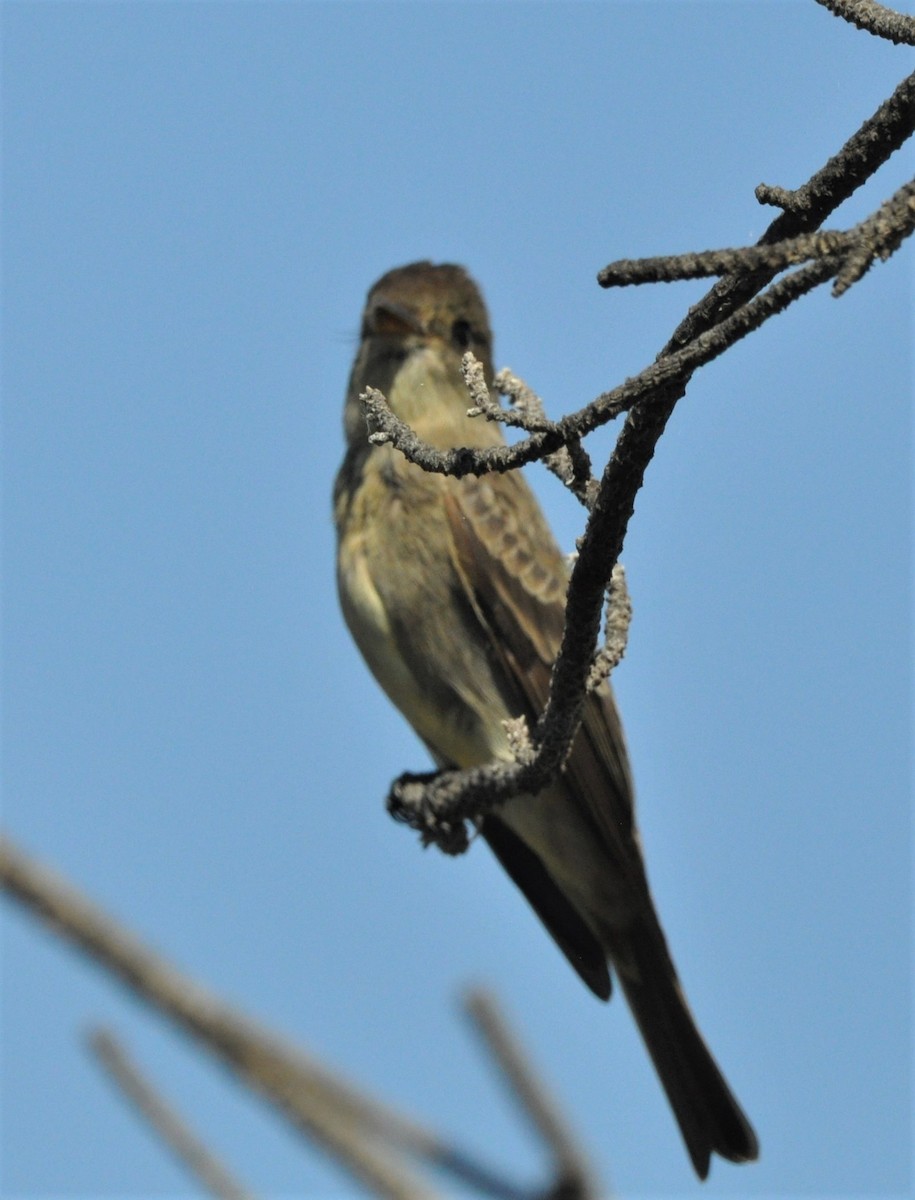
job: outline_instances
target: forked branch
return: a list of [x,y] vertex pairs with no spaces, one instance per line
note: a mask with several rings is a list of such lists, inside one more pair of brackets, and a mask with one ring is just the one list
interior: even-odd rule
[[[510,470],[538,459],[580,456],[582,437],[625,411],[629,415],[598,485],[579,467],[578,490],[590,513],[568,587],[564,636],[552,675],[549,699],[520,759],[459,771],[403,775],[392,785],[387,804],[392,814],[448,853],[461,853],[470,842],[466,823],[516,795],[541,790],[559,771],[579,727],[588,681],[594,669],[601,610],[645,472],[672,411],[696,371],[811,290],[832,279],[836,296],[857,281],[875,260],[888,257],[915,228],[915,184],[906,185],[879,211],[847,232],[817,232],[821,223],[885,162],[915,130],[915,75],[910,75],[834,156],[799,189],[789,191],[761,185],[757,198],[784,208],[753,247],[660,259],[627,260],[609,265],[598,278],[605,285],[725,273],[699,304],[693,306],[650,366],[578,411],[552,423],[538,409],[525,424],[524,414],[512,414],[509,422],[529,429],[528,436],[515,445],[441,452],[421,441],[391,410],[382,394],[370,389],[363,398],[372,441],[391,443],[422,469],[457,476]],[[499,418],[497,407],[476,389],[474,406],[484,418]],[[777,282],[775,276],[794,264],[800,264]]]
[[[432,1200],[437,1194],[417,1173],[416,1166],[440,1170],[492,1200],[535,1200],[557,1192],[559,1175],[565,1182],[572,1160],[557,1154],[555,1138],[545,1137],[547,1150],[556,1162],[556,1178],[543,1187],[513,1184],[468,1153],[347,1081],[293,1043],[269,1031],[185,975],[95,905],[62,878],[23,854],[7,839],[0,836],[0,886],[61,938],[74,945],[156,1010],[160,1011],[230,1068],[242,1083],[260,1094],[370,1192],[387,1200]],[[195,1170],[223,1188],[216,1193],[237,1200],[243,1193],[167,1107],[154,1096],[108,1039],[96,1039],[96,1048],[146,1113],[156,1111],[158,1127],[193,1161]],[[574,1200],[596,1200],[599,1190],[590,1190],[593,1176],[580,1151],[575,1151]],[[557,1109],[542,1083],[531,1082],[543,1112]],[[533,1068],[526,1063],[520,1069],[533,1081]],[[494,1002],[489,998],[487,1012],[494,1013]]]

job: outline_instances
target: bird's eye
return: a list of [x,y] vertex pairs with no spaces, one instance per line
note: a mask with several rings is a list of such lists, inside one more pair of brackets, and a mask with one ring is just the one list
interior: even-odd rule
[[472,340],[472,331],[470,323],[466,319],[460,318],[453,322],[451,333],[452,339],[455,345],[464,350],[468,349]]

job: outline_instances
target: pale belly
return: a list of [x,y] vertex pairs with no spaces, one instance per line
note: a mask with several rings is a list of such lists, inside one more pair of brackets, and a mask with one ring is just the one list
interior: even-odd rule
[[[343,613],[355,641],[378,683],[434,755],[439,765],[452,764],[463,768],[510,757],[501,719],[510,715],[505,709],[500,714],[498,705],[493,720],[482,720],[480,711],[484,697],[469,696],[462,708],[445,708],[430,695],[430,689],[419,681],[412,665],[401,652],[383,599],[374,581],[369,550],[364,539],[349,537],[338,554],[338,585]],[[450,631],[442,629],[441,636],[447,638]]]

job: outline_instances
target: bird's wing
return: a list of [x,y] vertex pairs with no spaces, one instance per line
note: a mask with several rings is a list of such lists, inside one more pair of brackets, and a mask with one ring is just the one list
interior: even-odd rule
[[[448,490],[445,505],[451,530],[455,570],[490,644],[494,674],[508,711],[536,720],[548,698],[551,670],[562,636],[568,575],[566,564],[525,482],[516,472],[503,476],[464,480]],[[562,802],[573,804],[595,850],[606,863],[607,879],[616,881],[627,901],[640,908],[647,884],[633,826],[632,790],[622,731],[610,690],[606,686],[587,699],[582,725],[560,780]],[[606,957],[593,912],[583,913],[536,853],[497,815],[488,817],[482,829],[495,853],[587,985],[604,998],[611,992]]]
[[[567,566],[525,481],[517,472],[495,477],[467,478],[448,491],[445,503],[451,529],[455,566],[467,596],[487,630],[510,711],[536,719],[547,702],[552,666],[561,644],[568,577]],[[565,768],[565,775],[618,866],[628,865],[633,850],[633,791],[622,728],[609,686],[604,685],[587,697],[581,729]]]
[[[623,735],[609,687],[604,685],[587,697],[581,727],[560,777],[541,796],[511,801],[517,806],[534,799],[547,836],[539,838],[540,855],[525,841],[525,824],[489,815],[482,827],[495,853],[586,984],[602,999],[610,995],[609,957],[619,977],[676,1116],[698,1175],[707,1176],[711,1151],[738,1163],[758,1156],[758,1140],[699,1033],[686,1002],[650,896],[634,820],[632,790]],[[478,620],[488,628],[495,681],[511,710],[537,716],[547,698],[551,666],[560,645],[567,580],[563,560],[525,483],[516,475],[462,482],[449,491],[447,505],[457,571]],[[570,809],[586,839],[567,840],[561,827]],[[574,883],[578,869],[587,872],[595,895]],[[551,808],[554,802],[564,807],[554,826]]]
[[492,649],[505,674],[509,700],[515,701],[513,710],[537,717],[547,700],[551,667],[561,641],[568,574],[562,557],[531,493],[517,472],[498,477],[466,478],[446,492],[445,506],[451,530],[454,567],[489,637]]

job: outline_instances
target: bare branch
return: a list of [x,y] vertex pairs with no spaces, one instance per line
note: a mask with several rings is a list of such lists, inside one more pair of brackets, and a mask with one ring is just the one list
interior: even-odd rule
[[[421,469],[459,477],[512,470],[542,458],[583,437],[648,397],[658,384],[657,377],[642,372],[624,384],[600,396],[589,405],[552,423],[546,431],[534,433],[514,445],[475,450],[460,448],[442,452],[422,442],[390,409],[382,393],[370,388],[362,397],[372,443],[390,442]],[[845,144],[803,187],[792,191],[761,184],[755,191],[761,203],[776,203],[784,209],[757,242],[761,246],[782,242],[813,231],[890,157],[915,130],[915,73],[901,82],[894,92]],[[770,265],[726,276],[686,315],[659,356],[670,358],[702,333],[721,321],[767,286],[779,269]],[[665,385],[688,381],[695,369],[716,356],[693,352],[673,361],[675,370],[663,380]],[[664,424],[668,416],[658,416]]]
[[242,1187],[191,1130],[184,1118],[162,1098],[111,1033],[103,1030],[95,1030],[88,1038],[89,1046],[110,1077],[176,1156],[209,1193],[221,1200],[255,1200],[254,1194]]
[[508,399],[513,412],[517,414],[519,424],[529,432],[542,432],[553,428],[554,424],[547,417],[542,399],[521,379],[512,373],[510,369],[504,368],[496,373],[495,384],[498,391]]
[[801,235],[772,244],[630,260],[617,260],[599,272],[598,281],[605,287],[680,280],[764,269],[774,274],[792,265],[812,259],[836,258],[842,262],[833,294],[838,296],[862,276],[876,258],[887,259],[912,232],[915,225],[915,182],[901,188],[873,214],[847,231],[822,231]]
[[461,365],[462,375],[473,405],[468,411],[468,416],[485,415],[488,420],[504,421],[510,414],[504,413],[500,406],[492,400],[486,380],[484,365],[468,350],[463,356]]
[[[645,386],[651,403],[634,404],[604,472],[598,495],[583,537],[568,589],[563,643],[553,671],[549,700],[534,737],[541,739],[541,757],[557,771],[577,729],[606,585],[619,556],[637,493],[660,436],[690,376],[688,371],[662,375],[682,353],[711,338],[707,362],[715,355],[715,341],[734,318],[746,333],[796,298],[836,274],[838,263],[828,258],[806,265],[772,286],[755,300],[750,300],[775,274],[771,267],[725,276],[692,308],[674,332],[653,366],[661,373],[656,387]],[[870,176],[915,130],[915,74],[908,76],[849,140],[793,197],[792,207],[778,215],[759,240],[768,245],[814,230]]]
[[[811,289],[837,273],[840,261],[822,258],[816,266],[780,282],[759,298],[676,352],[666,354],[621,385],[597,397],[588,406],[553,423],[549,430],[537,433],[511,446],[503,445],[481,449],[461,448],[442,451],[418,438],[411,428],[394,414],[382,392],[370,387],[360,396],[368,415],[373,443],[391,442],[408,460],[428,471],[458,478],[512,470],[552,454],[641,403],[652,405],[658,400],[658,389],[678,384],[683,389],[698,367],[706,364]],[[587,484],[589,498],[595,490]]]
[[[435,1194],[421,1184],[407,1166],[406,1157],[444,1171],[495,1200],[533,1200],[544,1192],[514,1185],[451,1143],[350,1084],[308,1056],[298,1046],[271,1033],[176,970],[59,877],[26,856],[0,836],[0,886],[48,924],[52,930],[92,958],[144,1000],[168,1016],[231,1067],[243,1083],[266,1096],[300,1130],[305,1133],[363,1185],[378,1196],[404,1200],[434,1200]],[[193,1137],[175,1128],[175,1115],[155,1096],[107,1035],[96,1035],[93,1046],[138,1104],[163,1115],[159,1123],[187,1143],[193,1156]],[[243,1194],[237,1186],[232,1200]]]
[[[473,405],[468,411],[468,416],[472,417],[482,415],[488,420],[511,426],[522,428],[529,432],[541,432],[548,428],[549,424],[542,409],[537,413],[526,412],[523,407],[515,405],[509,409],[503,408],[491,394],[486,383],[483,364],[469,350],[462,356],[462,375]],[[499,375],[495,380],[497,391],[507,395],[499,385]]]
[[[556,452],[543,456],[543,463],[587,508],[591,508],[598,484],[592,474],[590,458],[578,438],[569,436]],[[529,432],[544,432],[558,427],[547,418],[542,399],[523,380],[516,376],[506,367],[496,374],[495,381],[497,389],[508,398],[514,412],[518,414],[519,424]]]
[[852,245],[833,287],[833,295],[839,296],[862,277],[877,258],[886,260],[899,248],[903,240],[915,230],[915,180],[903,187],[872,216],[860,224],[861,235]]
[[[693,372],[813,288],[838,274],[844,263],[838,256],[827,254],[772,284],[779,267],[767,263],[725,275],[686,315],[652,365],[579,411],[556,422],[548,432],[534,434],[516,445],[475,452],[464,449],[443,454],[419,442],[407,427],[396,421],[379,392],[372,399],[378,418],[389,422],[390,438],[413,461],[425,469],[458,475],[508,470],[553,452],[571,437],[578,438],[627,409],[629,416],[603,474],[569,584],[562,645],[553,670],[548,703],[532,735],[536,752],[531,762],[496,763],[463,771],[403,775],[393,783],[388,799],[389,812],[418,831],[425,844],[434,842],[448,854],[462,853],[470,843],[464,822],[518,794],[539,791],[560,769],[579,726],[606,587],[618,558],[637,494],[658,441]],[[912,132],[915,125],[915,78],[913,74],[803,187],[790,194],[790,204],[770,225],[757,244],[765,247],[810,233],[858,188]]]
[[838,273],[839,261],[823,258],[783,278],[681,351],[661,357],[635,379],[601,398],[609,404],[635,384],[649,402],[634,406],[605,470],[569,581],[563,642],[553,670],[548,703],[532,735],[536,754],[527,762],[500,762],[460,771],[401,775],[392,785],[386,805],[392,816],[416,829],[425,844],[434,844],[451,855],[465,852],[470,842],[464,823],[521,793],[536,793],[550,781],[563,764],[580,723],[586,687],[599,630],[601,609],[609,578],[616,563],[643,474],[668,417],[685,386],[692,361],[709,361],[795,300]]
[[398,1128],[422,1140],[422,1131],[397,1114],[364,1095],[309,1058],[299,1048],[276,1037],[196,983],[187,978],[55,874],[27,858],[5,838],[0,838],[0,883],[56,931],[106,968],[139,996],[164,1013],[230,1066],[250,1087],[266,1096],[281,1112],[369,1190],[391,1200],[431,1200],[432,1193],[422,1186],[390,1149],[381,1148],[365,1136],[367,1128]]
[[884,6],[872,0],[816,0],[823,6],[836,15],[864,31],[899,44],[915,45],[915,20],[910,16]]
[[[512,446],[502,446],[479,450],[460,448],[442,452],[422,442],[405,423],[395,416],[381,393],[372,388],[362,397],[372,442],[391,442],[410,460],[426,470],[459,477],[511,470],[551,454],[630,409],[657,387],[657,377],[642,372],[624,384],[602,395],[584,408],[557,421]],[[833,157],[802,187],[791,192],[761,184],[756,190],[761,202],[777,202],[784,210],[759,239],[758,247],[781,243],[816,230],[820,223],[866,181],[915,130],[915,73],[903,80],[893,93]],[[694,351],[677,360],[672,357],[704,331],[719,323],[764,288],[781,268],[770,263],[726,276],[687,314],[661,354],[673,361],[674,370],[662,382],[688,381],[695,369],[716,356]]]
[[853,240],[852,232],[823,231],[804,235],[774,244],[641,258],[616,260],[601,270],[598,275],[600,285],[607,288],[719,276],[738,271],[754,271],[762,267],[775,273],[812,258],[821,258],[846,251]]
[[548,1148],[556,1170],[556,1183],[549,1195],[564,1196],[568,1200],[589,1200],[610,1195],[598,1185],[588,1157],[578,1143],[545,1085],[537,1076],[529,1059],[491,993],[483,989],[473,989],[465,997],[465,1007],[478,1032],[488,1046],[508,1086]]

